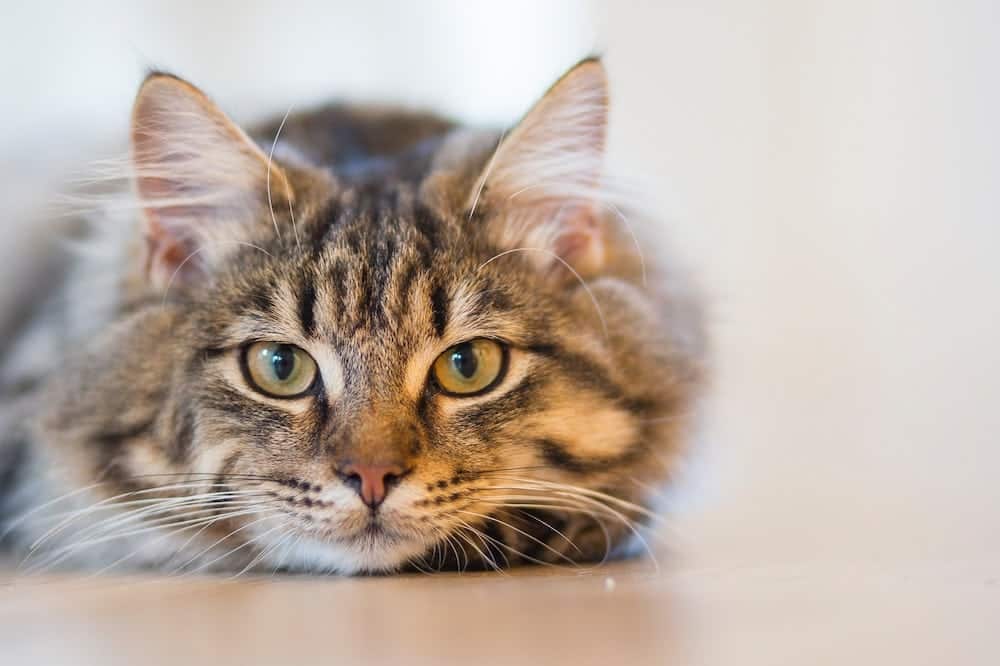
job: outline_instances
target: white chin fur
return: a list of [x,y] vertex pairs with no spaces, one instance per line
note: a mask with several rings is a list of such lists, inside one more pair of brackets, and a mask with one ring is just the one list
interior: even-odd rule
[[409,559],[425,552],[427,545],[416,541],[398,542],[378,547],[360,545],[356,547],[333,543],[304,535],[289,549],[277,548],[274,555],[268,558],[270,564],[262,564],[262,568],[286,568],[293,571],[313,573],[334,573],[348,575],[363,573],[377,573],[393,571],[403,566]]

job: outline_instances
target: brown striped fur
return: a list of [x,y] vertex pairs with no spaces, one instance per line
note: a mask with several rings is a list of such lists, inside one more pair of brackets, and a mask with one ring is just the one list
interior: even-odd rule
[[[239,241],[178,266],[192,243],[216,241],[179,238],[159,216],[116,237],[119,261],[85,268],[112,275],[107,315],[63,333],[38,371],[45,383],[29,395],[37,421],[6,415],[13,441],[30,441],[33,462],[20,473],[19,508],[28,509],[57,495],[100,482],[71,504],[76,510],[107,498],[181,497],[214,490],[253,491],[273,514],[262,521],[253,513],[208,524],[187,544],[194,530],[164,537],[169,521],[143,534],[77,552],[72,547],[99,533],[91,516],[44,544],[67,552],[64,561],[106,566],[136,550],[135,563],[174,567],[178,548],[195,554],[209,546],[223,556],[213,567],[353,572],[600,560],[626,541],[641,512],[677,471],[705,377],[704,340],[698,303],[667,259],[646,248],[644,265],[620,210],[570,191],[557,212],[586,216],[574,235],[534,236],[533,215],[549,202],[532,197],[516,211],[489,174],[491,159],[505,160],[495,132],[474,132],[432,115],[389,109],[336,106],[288,118],[269,164],[270,206],[259,179],[240,226],[218,231]],[[256,339],[294,343],[316,358],[322,379],[309,396],[294,400],[270,399],[249,387],[239,369],[240,350]],[[469,399],[446,396],[428,378],[433,359],[453,344],[480,336],[504,341],[510,351],[506,374],[495,390]],[[369,510],[338,474],[338,460],[398,456],[408,470],[375,513]],[[280,123],[276,120],[252,134],[261,155],[269,154]],[[17,523],[25,545],[54,523]],[[139,199],[164,184],[138,175]],[[511,234],[546,249],[538,255],[512,244]],[[535,141],[529,127],[509,133],[507,141]],[[28,337],[58,325],[41,319],[29,328]],[[152,492],[157,487],[183,484],[180,490]],[[154,280],[159,261],[170,271]]]

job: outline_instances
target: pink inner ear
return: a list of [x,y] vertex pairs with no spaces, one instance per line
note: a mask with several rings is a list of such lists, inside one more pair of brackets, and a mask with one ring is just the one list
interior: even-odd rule
[[193,193],[185,191],[185,184],[168,178],[139,176],[136,186],[147,205],[143,210],[146,219],[145,232],[147,247],[146,272],[151,281],[163,287],[172,280],[174,284],[183,284],[203,269],[203,263],[194,254],[197,249],[197,242],[191,235],[190,222],[204,216],[207,210],[206,206],[186,205],[160,205],[156,203],[179,199]]
[[551,250],[581,274],[592,274],[600,270],[604,259],[604,240],[600,226],[590,205],[577,205],[570,211],[564,210],[560,216],[559,231],[552,240]]
[[193,241],[171,233],[157,220],[157,211],[147,211],[147,229],[146,236],[147,248],[146,271],[151,281],[163,287],[167,286],[171,281],[182,284],[201,271],[202,265],[193,254],[196,250],[196,245]]
[[564,260],[571,264],[576,263],[582,256],[588,252],[590,245],[593,241],[591,234],[581,231],[573,231],[559,236],[555,241],[553,251]]

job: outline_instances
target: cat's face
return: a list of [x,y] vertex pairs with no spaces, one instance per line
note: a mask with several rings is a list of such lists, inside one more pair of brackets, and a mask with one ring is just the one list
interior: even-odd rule
[[[238,205],[172,200],[204,186],[157,172],[138,181],[139,195],[167,202],[149,207],[147,269],[152,297],[97,347],[79,374],[97,391],[117,392],[93,408],[76,394],[60,416],[49,420],[51,433],[93,438],[130,420],[146,425],[98,454],[100,469],[129,488],[158,473],[200,480],[232,516],[212,529],[257,554],[265,565],[313,570],[380,571],[402,567],[489,566],[518,561],[575,561],[599,558],[627,535],[650,488],[672,473],[686,417],[700,380],[699,343],[679,339],[698,330],[691,313],[646,289],[635,246],[612,212],[579,194],[595,178],[589,158],[603,148],[603,70],[586,62],[556,86],[497,151],[463,137],[445,139],[418,179],[385,175],[363,184],[302,164],[267,163],[264,189]],[[137,108],[139,157],[152,135],[142,107],[208,103],[182,83],[166,78],[147,85]],[[540,172],[558,149],[579,161],[547,172],[578,181],[548,188]],[[550,123],[575,119],[585,130],[575,134]],[[211,225],[224,207],[226,222],[210,233],[190,225]],[[554,133],[561,146],[538,146]],[[233,160],[258,158],[248,149]]]
[[599,315],[584,291],[571,297],[562,285],[552,290],[520,256],[493,258],[501,251],[468,231],[468,224],[397,206],[364,212],[336,205],[302,226],[311,239],[303,248],[274,246],[270,256],[252,249],[242,252],[239,266],[199,301],[183,400],[198,427],[196,446],[207,462],[198,470],[264,476],[288,482],[274,489],[291,524],[316,543],[326,543],[339,567],[391,567],[425,551],[445,534],[460,533],[463,523],[478,526],[506,502],[531,504],[529,481],[548,480],[596,487],[645,477],[659,465],[644,448],[658,430],[650,420],[670,412],[669,389],[656,390],[649,377],[667,370],[663,353],[641,338],[649,328],[628,289],[598,285],[616,345],[629,352],[627,361],[609,356]]

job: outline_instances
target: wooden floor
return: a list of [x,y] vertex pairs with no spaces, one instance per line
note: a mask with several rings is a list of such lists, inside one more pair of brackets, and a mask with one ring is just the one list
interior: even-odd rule
[[0,662],[7,664],[336,664],[466,663],[679,664],[992,664],[1000,653],[1000,586],[994,562],[856,565],[701,569],[661,560],[659,571],[648,560],[611,564],[589,573],[528,569],[507,575],[479,574],[351,579],[328,578],[156,580],[152,578],[9,580],[0,592]]

